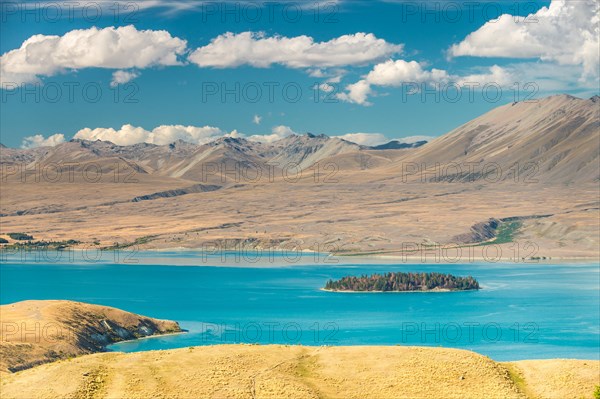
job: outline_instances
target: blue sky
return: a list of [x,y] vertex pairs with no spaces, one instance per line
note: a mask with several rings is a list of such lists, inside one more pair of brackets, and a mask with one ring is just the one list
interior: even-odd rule
[[598,6],[596,0],[570,1],[471,2],[347,1],[323,2],[316,7],[314,2],[191,2],[147,0],[117,3],[120,10],[115,14],[115,1],[79,1],[80,8],[73,8],[72,2],[2,2],[0,52],[2,56],[1,143],[12,147],[50,145],[75,137],[109,139],[123,145],[143,141],[163,144],[177,137],[200,143],[227,133],[265,141],[296,133],[312,132],[344,137],[369,145],[390,139],[420,136],[438,136],[500,104],[562,92],[587,97],[598,94]]

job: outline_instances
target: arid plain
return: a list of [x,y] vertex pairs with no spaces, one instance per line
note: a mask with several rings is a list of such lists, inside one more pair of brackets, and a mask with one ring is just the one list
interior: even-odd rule
[[198,248],[271,248],[343,253],[368,253],[435,259],[444,247],[464,247],[443,252],[444,256],[456,258],[519,260],[538,257],[557,259],[598,258],[598,238],[599,124],[600,102],[597,97],[587,100],[561,95],[533,102],[504,105],[429,143],[416,147],[378,150],[322,135],[292,136],[274,143],[259,143],[229,137],[201,146],[179,142],[166,146],[143,144],[123,148],[107,142],[74,141],[57,146],[28,150],[2,149],[2,233],[19,232],[30,234],[38,241],[80,241],[73,247]]

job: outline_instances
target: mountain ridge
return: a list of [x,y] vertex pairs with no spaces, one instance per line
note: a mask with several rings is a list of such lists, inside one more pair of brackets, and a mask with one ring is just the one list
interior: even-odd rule
[[500,180],[511,178],[507,171],[514,168],[513,175],[538,176],[541,180],[562,183],[600,180],[598,165],[599,158],[600,104],[598,95],[586,100],[568,95],[555,95],[533,101],[510,103],[496,108],[429,142],[403,143],[397,140],[371,147],[357,144],[337,137],[310,133],[303,135],[293,134],[272,142],[260,142],[241,137],[224,137],[199,145],[180,140],[164,145],[145,143],[123,146],[107,141],[74,139],[56,146],[27,149],[3,148],[1,163],[100,162],[103,168],[109,168],[111,163],[122,162],[143,173],[204,182],[208,169],[221,169],[229,171],[237,169],[307,169],[319,163],[336,164],[340,171],[368,170],[374,173],[406,175],[406,165],[418,164],[420,169],[435,168],[438,164],[443,168],[451,165],[479,164],[479,170],[461,170],[439,176],[429,177],[428,181],[481,180],[489,179],[495,166],[505,174]]

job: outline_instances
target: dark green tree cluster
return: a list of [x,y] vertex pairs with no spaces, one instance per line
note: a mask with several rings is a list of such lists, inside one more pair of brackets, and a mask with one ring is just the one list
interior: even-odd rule
[[480,288],[478,282],[472,276],[464,277],[457,277],[449,274],[433,273],[416,273],[390,272],[385,274],[373,274],[369,276],[363,275],[359,277],[353,276],[347,276],[335,281],[330,279],[326,284],[325,289],[336,291],[381,291],[385,292],[398,291],[425,291],[435,289],[444,289],[456,291],[467,290],[475,290]]
[[8,233],[8,235],[11,239],[16,240],[27,240],[25,241],[33,240],[33,236],[23,233]]

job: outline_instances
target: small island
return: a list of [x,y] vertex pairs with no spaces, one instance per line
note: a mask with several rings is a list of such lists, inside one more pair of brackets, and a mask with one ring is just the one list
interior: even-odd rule
[[324,290],[328,291],[343,292],[414,292],[447,291],[457,291],[476,290],[480,289],[479,283],[472,276],[464,277],[457,277],[449,274],[433,273],[413,273],[391,272],[384,274],[373,274],[369,276],[365,275],[359,277],[353,276],[347,276],[335,281],[330,279],[325,285]]

